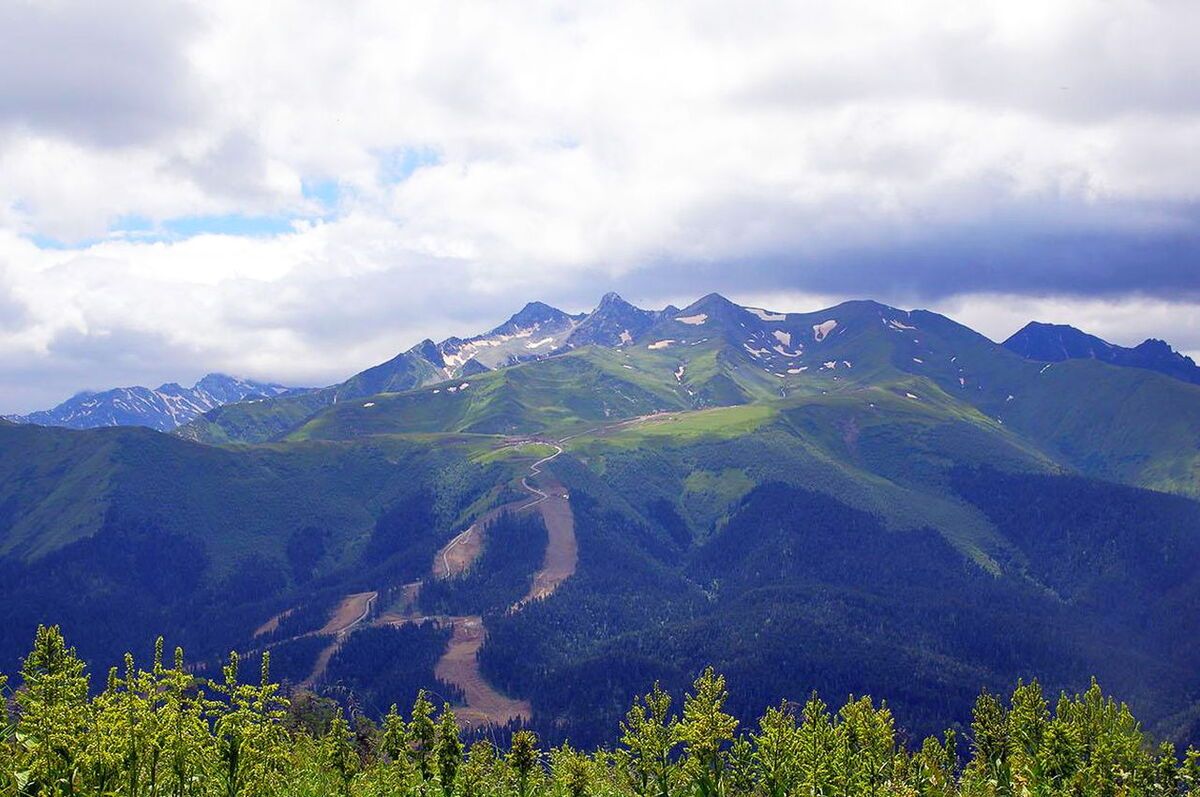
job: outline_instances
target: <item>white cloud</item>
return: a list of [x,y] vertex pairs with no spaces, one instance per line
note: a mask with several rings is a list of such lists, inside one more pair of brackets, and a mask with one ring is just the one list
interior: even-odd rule
[[[1001,294],[1059,294],[1044,309],[1089,322],[1097,334],[1156,334],[1200,350],[1195,324],[1151,329],[1150,322],[1191,318],[1200,288],[1196,273],[1200,118],[1200,52],[1193,44],[1200,6],[1184,2],[878,2],[510,3],[151,3],[127,0],[99,11],[82,1],[6,5],[0,23],[20,40],[0,54],[0,352],[19,366],[0,374],[0,388],[33,374],[67,374],[95,385],[217,368],[294,381],[329,381],[429,335],[475,330],[534,297],[581,307],[611,286],[652,297],[730,288],[763,294],[892,295],[961,307],[967,323],[1020,326]],[[163,236],[178,219],[199,216],[294,220],[294,230],[276,235]],[[87,368],[80,338],[135,349],[127,335],[149,342],[136,359]],[[1157,297],[1115,303],[1141,312],[1092,312],[1134,289]],[[331,208],[304,191],[313,185],[337,186]],[[40,249],[28,241],[64,240],[71,249]],[[148,221],[152,235],[120,231]]]

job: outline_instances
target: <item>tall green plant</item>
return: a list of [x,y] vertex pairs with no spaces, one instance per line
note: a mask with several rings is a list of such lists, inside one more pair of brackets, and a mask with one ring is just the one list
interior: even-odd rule
[[624,747],[617,759],[637,797],[669,797],[676,767],[671,754],[676,745],[676,730],[677,720],[670,712],[671,698],[656,681],[651,692],[635,700],[621,725],[621,743]]
[[682,720],[676,727],[676,738],[684,744],[686,770],[697,795],[701,797],[718,797],[725,794],[725,772],[728,765],[724,747],[733,740],[738,721],[722,709],[728,698],[724,677],[709,667],[693,683],[693,692],[685,697]]
[[24,688],[17,693],[19,719],[16,732],[18,741],[25,753],[25,769],[22,774],[23,788],[28,792],[47,795],[74,795],[80,787],[79,760],[93,725],[93,708],[88,701],[89,681],[84,662],[78,658],[74,649],[67,646],[59,628],[39,626],[31,653],[25,660],[21,672]]

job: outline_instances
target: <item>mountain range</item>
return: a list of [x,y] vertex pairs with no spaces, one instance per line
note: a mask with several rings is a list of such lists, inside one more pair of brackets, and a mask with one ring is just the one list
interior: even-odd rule
[[176,383],[167,383],[153,389],[139,386],[115,388],[99,392],[83,391],[51,409],[20,416],[6,416],[10,422],[83,429],[113,426],[137,426],[169,431],[189,422],[208,411],[229,403],[275,397],[286,394],[303,393],[302,389],[289,388],[282,385],[248,380],[211,372],[191,387],[184,387]]
[[434,688],[477,722],[530,724],[550,740],[603,741],[636,690],[655,680],[677,691],[705,664],[715,664],[745,689],[730,708],[741,717],[816,688],[826,695],[887,694],[914,734],[966,721],[977,691],[1036,676],[1048,691],[1084,688],[1093,674],[1139,711],[1163,739],[1200,739],[1200,411],[1200,387],[1138,359],[1092,356],[1101,349],[1059,344],[1076,336],[1032,325],[1002,346],[942,315],[858,300],[805,314],[744,307],[712,293],[681,309],[643,310],[610,293],[588,314],[570,315],[536,301],[484,335],[424,342],[335,386],[218,406],[167,434],[144,429],[70,430],[0,423],[0,670],[9,672],[39,622],[60,622],[87,658],[105,663],[163,633],[208,667],[232,647],[249,657],[269,646],[279,676],[377,711]]

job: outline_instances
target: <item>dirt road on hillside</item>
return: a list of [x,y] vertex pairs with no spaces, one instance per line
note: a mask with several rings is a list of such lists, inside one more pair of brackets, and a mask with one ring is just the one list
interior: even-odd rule
[[575,573],[578,562],[578,545],[574,530],[574,519],[566,489],[556,481],[545,484],[544,497],[535,502],[548,532],[548,542],[541,568],[535,573],[529,592],[519,601],[511,607],[509,611],[517,611],[530,601],[545,598],[554,593],[559,585]]
[[[544,466],[563,453],[561,442],[552,444],[555,452],[534,462],[519,484],[530,496],[488,511],[436,553],[431,566],[432,578],[441,579],[463,574],[481,554],[487,526],[504,511],[539,511],[548,531],[547,545],[540,568],[536,571],[527,594],[507,609],[511,612],[519,611],[531,601],[546,598],[575,573],[578,561],[578,547],[574,529],[574,520],[566,487],[542,471]],[[446,650],[435,666],[436,678],[461,688],[465,704],[454,709],[462,726],[503,725],[512,720],[527,722],[531,717],[530,701],[511,698],[492,687],[480,671],[477,655],[487,636],[486,628],[480,616],[420,616],[417,607],[422,581],[404,585],[402,606],[374,619],[373,626],[399,626],[431,620],[454,628]],[[301,685],[311,687],[319,681],[343,641],[368,620],[379,593],[365,592],[345,596],[324,627],[305,636],[328,634],[336,639],[320,653],[310,674]],[[277,625],[285,613],[272,618],[258,631],[263,634]]]
[[[458,686],[464,693],[464,706],[455,709],[460,724],[471,726],[486,724],[502,725],[513,719],[528,721],[531,716],[530,701],[511,698],[493,688],[480,671],[477,655],[486,637],[486,628],[480,616],[446,618],[454,626],[453,634],[445,652],[435,667],[435,674],[439,679]],[[531,464],[529,476],[522,478],[521,485],[532,496],[531,500],[493,510],[496,515],[507,509],[518,511],[539,510],[547,529],[548,541],[541,568],[535,573],[529,592],[508,610],[517,612],[530,601],[547,597],[576,571],[578,550],[568,492],[561,484],[543,475],[543,467],[563,452],[562,446],[555,444],[555,453]],[[452,561],[444,548],[435,559],[434,572],[452,572],[445,562]],[[475,538],[480,538],[487,523],[479,522]],[[531,484],[530,478],[537,478],[542,487]],[[452,541],[458,554],[463,546]],[[475,557],[483,549],[481,539]],[[469,566],[471,560],[467,560],[461,568]]]
[[330,635],[334,637],[334,641],[322,650],[315,661],[313,669],[301,685],[307,687],[312,687],[324,674],[332,657],[346,637],[367,620],[378,597],[378,592],[372,591],[345,596],[326,625],[311,635]]

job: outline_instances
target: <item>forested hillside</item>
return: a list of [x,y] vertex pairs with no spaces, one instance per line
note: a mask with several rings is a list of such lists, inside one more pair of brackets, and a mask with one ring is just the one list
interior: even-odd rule
[[1051,692],[1083,692],[1094,675],[1137,711],[1158,739],[1200,742],[1200,503],[1200,388],[1161,374],[1089,360],[1031,362],[943,316],[857,301],[802,315],[742,307],[712,294],[681,310],[643,311],[611,296],[586,320],[534,304],[489,334],[422,345],[343,384],[340,397],[295,396],[223,407],[205,421],[219,446],[133,428],[79,432],[0,423],[0,668],[11,672],[39,623],[59,623],[88,660],[115,661],[128,649],[145,659],[147,641],[164,628],[193,654],[197,673],[210,677],[231,649],[257,664],[267,652],[285,689],[333,700],[376,720],[425,689],[452,704],[461,723],[503,733],[525,725],[549,744],[613,745],[629,702],[655,680],[677,696],[709,664],[738,683],[726,708],[745,728],[782,697],[886,693],[909,738],[968,728],[976,694],[1036,678]]
[[[146,430],[117,429],[82,432],[21,426],[0,427],[0,521],[7,523],[0,538],[0,662],[13,663],[40,621],[52,617],[62,624],[89,658],[113,658],[139,646],[164,625],[199,658],[210,658],[247,643],[258,625],[284,609],[314,607],[319,628],[329,607],[345,594],[380,583],[400,583],[421,574],[434,553],[470,516],[492,500],[507,471],[503,463],[471,464],[472,442],[446,440],[434,447],[403,439],[379,439],[366,446],[314,444],[238,452],[198,445]],[[290,627],[302,625],[309,615],[302,611],[292,613]]]

